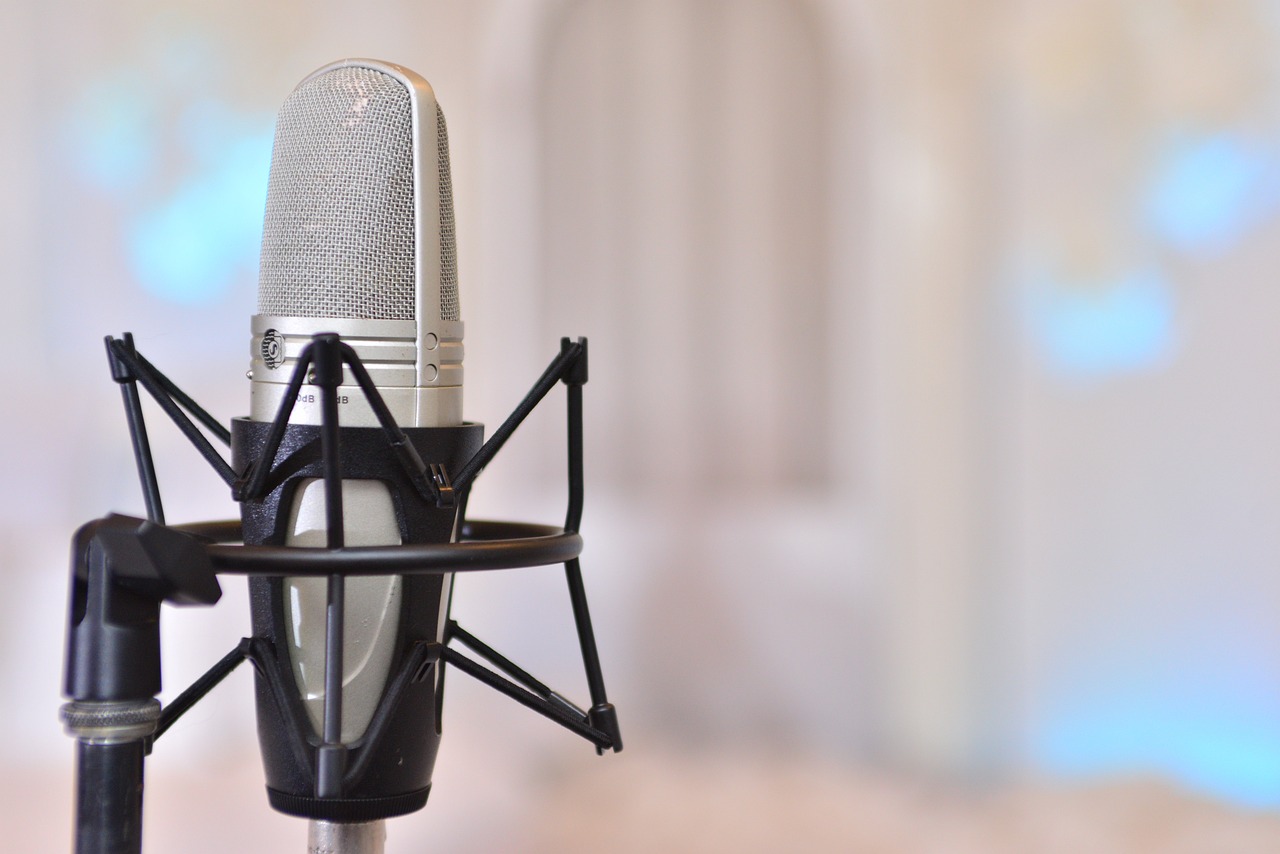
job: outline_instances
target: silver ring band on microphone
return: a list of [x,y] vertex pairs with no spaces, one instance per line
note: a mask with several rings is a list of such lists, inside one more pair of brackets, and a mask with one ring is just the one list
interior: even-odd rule
[[563,563],[579,556],[584,545],[581,535],[552,525],[477,520],[466,523],[461,542],[378,546],[346,547],[338,549],[229,545],[240,538],[241,527],[238,521],[205,522],[174,526],[178,530],[214,540],[206,549],[215,571],[221,574],[274,576],[327,576],[335,574],[354,576],[397,574],[436,574],[514,569]]

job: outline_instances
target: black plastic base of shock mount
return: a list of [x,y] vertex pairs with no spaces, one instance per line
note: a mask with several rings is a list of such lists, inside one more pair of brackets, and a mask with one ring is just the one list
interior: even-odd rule
[[[267,652],[255,663],[259,737],[271,806],[287,814],[328,821],[371,821],[410,812],[424,806],[441,734],[441,698],[437,665],[412,672],[398,693],[385,688],[368,729],[339,752],[324,743],[303,704],[288,653],[286,603],[289,597],[282,577],[257,577],[250,580],[250,604],[254,633]],[[419,494],[379,428],[340,427],[340,474],[343,479],[379,481],[386,484],[402,542],[448,544],[456,527],[458,507],[441,507]],[[295,424],[286,426],[263,497],[242,502],[242,536],[245,544],[292,551],[284,546],[295,498],[307,480],[323,478],[326,472],[319,426]],[[391,677],[404,671],[419,644],[437,643],[445,588],[443,575],[406,574],[401,586],[397,636],[389,667]],[[484,427],[475,423],[451,427],[406,429],[421,459],[456,469],[479,450]],[[272,424],[235,419],[232,428],[232,447],[236,470],[245,470],[249,461],[263,459]]]
[[416,812],[426,805],[431,786],[416,791],[382,798],[357,799],[347,798],[338,800],[299,796],[267,787],[268,798],[271,807],[282,813],[296,817],[335,822],[366,822],[396,817]]

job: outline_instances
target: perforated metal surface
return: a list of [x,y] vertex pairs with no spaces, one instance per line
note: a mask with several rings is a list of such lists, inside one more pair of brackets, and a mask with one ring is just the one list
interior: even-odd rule
[[353,66],[335,69],[305,82],[287,98],[278,116],[268,191],[260,267],[259,313],[279,316],[410,320],[415,318],[413,138],[409,91],[393,77],[371,69]]
[[460,320],[457,284],[457,272],[454,216],[447,128],[443,113],[437,103],[437,125],[438,131],[437,148],[439,183],[440,231],[441,256],[440,261],[440,307],[441,319],[451,321]]

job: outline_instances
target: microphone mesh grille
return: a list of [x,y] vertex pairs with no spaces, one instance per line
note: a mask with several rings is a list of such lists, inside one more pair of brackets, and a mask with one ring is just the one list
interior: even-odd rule
[[438,161],[441,253],[440,310],[442,320],[455,321],[460,319],[457,283],[457,266],[454,213],[452,196],[451,175],[447,129],[443,113],[437,103],[437,153]]
[[[397,79],[372,69],[353,66],[336,69],[305,82],[287,98],[278,116],[268,189],[260,269],[258,313],[281,316],[411,320],[415,318],[413,144],[410,93]],[[448,220],[452,256],[452,210]]]

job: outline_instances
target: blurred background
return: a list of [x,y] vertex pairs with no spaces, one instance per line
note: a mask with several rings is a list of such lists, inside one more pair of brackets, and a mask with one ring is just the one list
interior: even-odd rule
[[[65,850],[70,838],[73,744],[57,724],[69,540],[77,525],[110,511],[143,513],[118,394],[107,373],[101,337],[132,330],[141,351],[223,420],[248,410],[245,374],[274,111],[307,72],[341,56],[372,56],[404,64],[430,79],[449,120],[467,346],[467,417],[496,426],[569,334],[591,337],[585,571],[610,692],[620,711],[627,751],[611,758],[462,676],[451,679],[432,801],[421,814],[390,822],[388,851],[521,851],[1156,851],[1273,850],[1280,842],[1280,404],[1280,290],[1280,4],[1266,0],[682,0],[407,0],[198,4],[14,0],[0,5],[0,46],[9,60],[0,98],[0,278],[11,374],[0,424],[0,718],[0,821],[11,851]],[[148,851],[303,850],[303,823],[271,813],[263,796],[246,667],[167,734],[148,764]],[[571,697],[586,698],[562,575],[552,568],[462,579],[454,601],[458,620]],[[558,391],[476,485],[473,516],[557,522],[563,514],[563,407]],[[165,697],[171,697],[249,632],[245,589],[233,579],[217,609],[165,611]],[[170,522],[235,515],[223,485],[152,408],[152,438]]]

